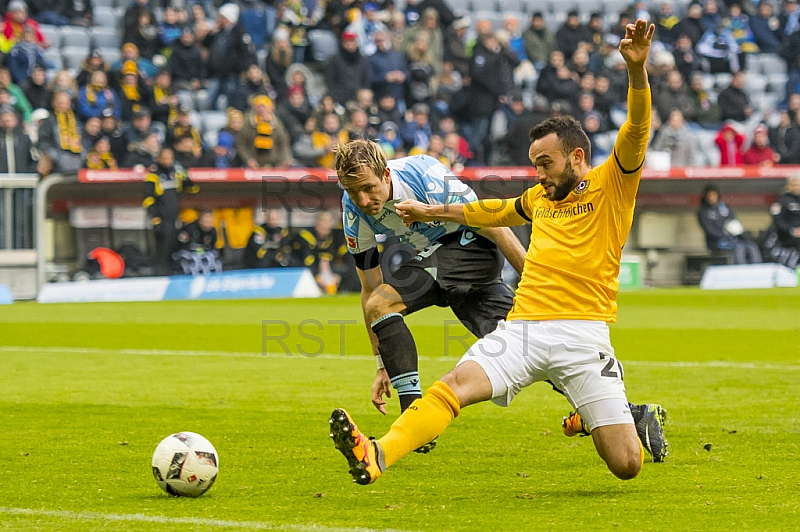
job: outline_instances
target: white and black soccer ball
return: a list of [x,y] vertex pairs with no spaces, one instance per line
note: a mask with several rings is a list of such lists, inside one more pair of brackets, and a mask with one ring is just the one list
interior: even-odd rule
[[171,435],[161,441],[155,450],[152,459],[152,471],[158,485],[170,495],[179,496],[198,497],[207,491],[214,483],[217,477],[219,461],[217,452],[211,443],[201,435],[191,432],[180,432]]

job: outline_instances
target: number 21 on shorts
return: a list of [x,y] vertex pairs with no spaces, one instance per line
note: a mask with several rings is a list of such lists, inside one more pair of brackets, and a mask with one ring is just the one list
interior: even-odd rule
[[[619,378],[624,381],[624,374],[622,366],[617,359],[610,355],[600,352],[599,356],[601,360],[608,360],[608,361],[601,371],[600,373],[602,377]],[[613,370],[615,365],[619,369],[619,373]]]

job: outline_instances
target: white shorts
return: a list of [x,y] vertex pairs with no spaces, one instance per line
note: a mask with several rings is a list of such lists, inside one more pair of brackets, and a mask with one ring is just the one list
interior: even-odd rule
[[501,406],[507,406],[520,390],[536,382],[547,381],[564,394],[575,410],[580,413],[590,431],[599,426],[633,422],[625,392],[622,364],[615,358],[610,342],[608,326],[605,322],[583,320],[513,321],[500,321],[494,332],[477,341],[461,359],[459,364],[469,360],[479,363],[492,383],[492,401]]

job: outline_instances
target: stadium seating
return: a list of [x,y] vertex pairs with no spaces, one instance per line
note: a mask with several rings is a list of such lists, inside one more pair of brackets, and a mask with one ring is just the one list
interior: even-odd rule
[[88,48],[91,44],[91,37],[88,31],[84,28],[69,26],[65,26],[61,28],[61,48],[70,47],[81,47]]
[[61,49],[61,53],[64,63],[65,68],[73,70],[79,71],[82,63],[87,57],[88,47],[82,46],[69,46]]
[[98,26],[93,28],[92,29],[92,42],[94,47],[103,48],[119,48],[121,44],[119,32],[113,26],[109,27],[104,27]]
[[51,48],[58,49],[60,48],[61,38],[61,34],[59,28],[55,26],[47,25],[40,25],[40,30],[41,32],[50,44]]
[[118,28],[118,16],[114,8],[103,6],[99,6],[94,8],[93,14],[95,23],[99,26],[107,28]]

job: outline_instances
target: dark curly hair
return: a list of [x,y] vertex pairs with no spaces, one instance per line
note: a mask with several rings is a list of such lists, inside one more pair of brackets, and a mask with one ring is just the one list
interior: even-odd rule
[[578,121],[574,118],[570,116],[560,116],[548,118],[534,127],[529,134],[529,138],[531,143],[544,137],[552,133],[555,133],[560,142],[562,152],[566,157],[577,148],[581,148],[584,152],[586,161],[591,161],[591,147],[589,139]]

